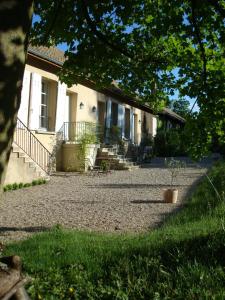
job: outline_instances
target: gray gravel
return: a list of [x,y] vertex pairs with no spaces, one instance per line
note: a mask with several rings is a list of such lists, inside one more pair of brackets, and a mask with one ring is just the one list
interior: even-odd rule
[[177,210],[187,198],[187,194],[191,191],[194,185],[207,169],[189,168],[181,170],[179,175],[175,181],[175,184],[179,190],[178,204],[171,204],[163,203],[162,199],[163,191],[170,184],[170,174],[168,170],[163,168],[144,168],[130,171],[114,171],[110,174],[104,174],[91,176],[74,173],[58,173],[52,176],[50,181],[47,184],[4,193],[0,205],[0,241],[5,242],[22,239],[36,232],[42,231],[46,230],[56,224],[60,224],[68,228],[73,228],[85,230],[103,231],[123,233],[126,232],[141,232],[146,231],[155,227],[162,223],[169,214]]

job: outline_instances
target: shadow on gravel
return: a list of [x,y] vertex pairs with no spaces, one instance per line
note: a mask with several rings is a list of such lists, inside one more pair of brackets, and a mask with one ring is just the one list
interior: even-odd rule
[[52,174],[51,176],[54,177],[75,177],[79,176],[84,175],[84,173],[76,172],[58,172],[60,171],[57,172]]
[[20,231],[29,232],[37,232],[46,231],[50,229],[49,227],[39,226],[31,226],[29,227],[0,227],[0,234],[4,232],[12,231],[13,232],[19,231],[22,232]]
[[134,200],[130,201],[130,203],[135,204],[167,204],[162,200]]
[[[170,187],[170,185],[168,184],[163,184],[157,183],[159,184],[102,184],[97,186],[95,185],[87,185],[87,187],[94,188],[100,188],[98,189],[107,188],[140,188],[140,189],[148,187],[151,188],[165,187]],[[180,186],[185,187],[190,185],[188,184],[176,184],[176,186]]]

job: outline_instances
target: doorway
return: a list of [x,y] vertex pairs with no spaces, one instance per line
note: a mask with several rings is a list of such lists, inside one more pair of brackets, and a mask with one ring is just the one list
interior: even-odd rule
[[113,126],[117,126],[118,124],[118,104],[113,102],[112,101],[111,114],[111,127]]
[[138,135],[137,131],[138,127],[138,118],[137,114],[132,115],[134,116],[134,143],[137,144],[138,144]]
[[130,139],[130,109],[126,108],[125,109],[125,138]]
[[98,122],[100,126],[99,131],[100,129],[100,141],[103,142],[104,140],[105,125],[106,119],[106,103],[101,101],[98,101],[97,105],[98,107],[97,112],[98,110]]

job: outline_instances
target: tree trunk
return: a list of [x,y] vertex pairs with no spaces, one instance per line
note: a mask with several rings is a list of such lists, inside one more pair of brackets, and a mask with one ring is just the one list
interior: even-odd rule
[[17,113],[20,105],[21,91],[28,44],[28,37],[31,26],[31,22],[33,10],[33,0],[1,0],[0,3],[0,188],[2,191],[7,166],[10,154],[17,117]]

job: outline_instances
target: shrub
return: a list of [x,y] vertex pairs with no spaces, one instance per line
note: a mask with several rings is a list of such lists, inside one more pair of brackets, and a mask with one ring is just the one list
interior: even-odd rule
[[106,171],[104,172],[109,171],[110,167],[109,163],[107,161],[103,160],[102,160],[100,164],[100,167],[101,171]]
[[41,179],[33,180],[32,183],[22,183],[22,182],[18,184],[18,183],[9,184],[3,187],[3,191],[5,192],[7,191],[19,189],[28,187],[38,185],[45,184],[47,181],[45,179],[39,178]]
[[19,189],[23,187],[25,185],[23,183],[19,183],[18,186]]
[[185,140],[184,135],[182,131],[177,129],[171,129],[166,131],[164,130],[159,130],[156,135],[154,139],[154,151],[155,155],[160,156],[181,156],[186,154],[185,147]]

